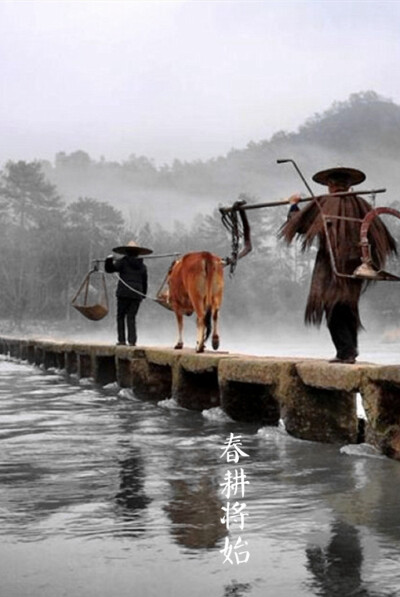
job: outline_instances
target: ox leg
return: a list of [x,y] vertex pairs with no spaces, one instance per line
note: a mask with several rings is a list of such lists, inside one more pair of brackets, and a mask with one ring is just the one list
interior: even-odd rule
[[201,317],[197,317],[197,332],[196,353],[200,353],[204,352],[205,342],[204,337],[205,339],[205,328],[204,315]]
[[173,349],[182,349],[183,347],[183,315],[180,313],[176,313],[176,316],[178,328],[178,339],[176,344]]
[[220,341],[218,331],[218,319],[219,311],[217,308],[213,313],[212,318],[213,322],[212,337],[212,348],[216,351],[219,347]]

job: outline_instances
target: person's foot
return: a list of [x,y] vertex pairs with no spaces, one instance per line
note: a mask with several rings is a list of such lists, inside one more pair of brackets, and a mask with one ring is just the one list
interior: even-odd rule
[[336,357],[328,361],[329,363],[344,364],[354,364],[356,361],[356,357],[354,356],[351,356],[343,358]]
[[136,346],[136,343],[130,342],[129,341],[129,346]]
[[126,343],[124,342],[119,342],[119,340],[116,344],[117,346],[120,345],[126,345]]

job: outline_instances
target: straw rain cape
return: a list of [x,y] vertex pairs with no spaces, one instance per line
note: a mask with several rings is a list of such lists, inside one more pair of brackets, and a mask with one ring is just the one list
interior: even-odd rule
[[[327,216],[331,215],[362,220],[372,208],[369,203],[357,195],[350,194],[344,197],[336,197],[328,195],[319,198],[319,204],[314,200],[303,209],[295,213],[281,228],[279,235],[289,243],[296,237],[302,237],[302,251],[307,250],[316,239],[318,243],[318,247],[305,314],[305,323],[319,325],[325,313],[328,320],[333,307],[340,303],[349,305],[357,320],[358,328],[362,327],[359,315],[358,304],[361,292],[368,282],[361,280],[336,276],[332,268],[321,211]],[[361,222],[333,218],[327,220],[327,229],[338,273],[351,275],[361,263],[360,232]],[[380,218],[375,218],[370,227],[369,238],[373,263],[379,269],[383,268],[388,255],[396,252],[396,242]]]

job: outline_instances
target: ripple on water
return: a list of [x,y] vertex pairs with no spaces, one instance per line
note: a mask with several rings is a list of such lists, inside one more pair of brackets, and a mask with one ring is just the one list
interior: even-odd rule
[[209,421],[215,423],[234,423],[233,419],[226,414],[221,407],[216,407],[206,410],[202,410],[202,415],[206,421]]
[[[171,398],[160,402],[137,400],[131,391],[68,383],[27,366],[0,361],[1,413],[5,424],[0,440],[0,533],[2,537],[3,585],[15,588],[15,570],[22,560],[26,565],[24,576],[18,579],[20,594],[51,597],[58,593],[52,585],[69,566],[62,590],[72,597],[82,597],[82,585],[73,583],[83,572],[83,561],[89,568],[86,586],[93,587],[100,576],[102,581],[92,594],[106,596],[139,594],[173,594],[178,597],[212,595],[284,596],[294,594],[309,597],[321,593],[332,569],[338,577],[354,582],[354,562],[362,562],[355,591],[362,595],[368,581],[382,595],[399,580],[398,567],[387,563],[398,561],[400,539],[398,501],[400,474],[398,464],[385,459],[362,458],[351,450],[296,440],[288,435],[282,427],[258,429],[226,420],[220,408],[197,414],[181,408]],[[233,525],[229,536],[234,542],[240,532],[250,547],[250,562],[240,568],[223,565],[221,552],[228,532],[220,520],[228,498],[221,492],[227,470],[235,468],[221,458],[221,448],[232,430],[241,436],[243,449],[249,456],[238,463],[248,477],[244,496],[231,496],[246,503],[248,515],[243,530]],[[379,559],[368,553],[366,537],[373,537],[379,549]],[[103,568],[113,580],[110,592],[104,592]],[[321,566],[315,566],[314,555],[319,553]],[[10,555],[10,544],[15,550],[15,560]],[[352,561],[353,574],[344,562]],[[92,563],[100,562],[94,574]],[[17,551],[25,543],[27,551]],[[307,590],[305,582],[314,581]]]

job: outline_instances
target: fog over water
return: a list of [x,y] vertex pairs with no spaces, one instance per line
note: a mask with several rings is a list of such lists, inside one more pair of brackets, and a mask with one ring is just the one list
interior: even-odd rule
[[[229,320],[225,321],[222,313],[220,327],[220,344],[219,351],[258,356],[329,359],[336,355],[327,327],[322,324],[320,329],[313,328],[300,324],[293,327],[276,327],[270,322],[263,324],[261,315],[258,326],[252,322],[236,324]],[[400,364],[400,334],[393,325],[393,331],[384,333],[378,326],[372,326],[372,331],[365,330],[359,334],[359,361],[387,364]],[[116,340],[116,326],[110,317],[105,325],[101,326],[82,325],[77,328],[59,330],[37,329],[31,336],[59,340],[115,344]],[[138,345],[143,346],[173,347],[177,338],[177,328],[174,315],[168,312],[155,323],[153,318],[152,324],[143,320],[139,311],[137,324],[138,328]],[[184,338],[185,348],[195,349],[196,341],[196,329],[195,320],[193,316],[184,320]],[[208,340],[205,347],[211,354],[215,352]]]

